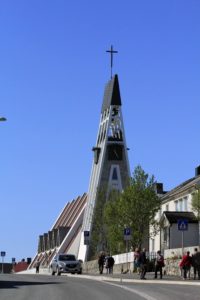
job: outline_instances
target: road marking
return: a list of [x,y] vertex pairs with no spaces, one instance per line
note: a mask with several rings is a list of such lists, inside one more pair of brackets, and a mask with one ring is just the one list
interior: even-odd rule
[[124,286],[119,285],[108,282],[105,283],[108,283],[110,285],[122,288],[128,291],[138,295],[143,298],[147,300],[158,300],[154,297],[152,297],[147,294],[143,292],[138,291],[133,288],[131,288]]

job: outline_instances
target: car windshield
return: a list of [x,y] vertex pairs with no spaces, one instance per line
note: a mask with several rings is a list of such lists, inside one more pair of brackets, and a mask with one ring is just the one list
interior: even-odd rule
[[60,261],[75,261],[76,259],[74,255],[60,255],[59,258]]

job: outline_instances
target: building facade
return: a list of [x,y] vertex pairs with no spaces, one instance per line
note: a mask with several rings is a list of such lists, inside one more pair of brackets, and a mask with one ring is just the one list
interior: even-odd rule
[[[177,248],[194,246],[198,245],[199,241],[199,230],[197,216],[193,210],[191,204],[193,195],[199,191],[200,179],[200,166],[195,169],[195,176],[182,183],[178,186],[168,192],[160,191],[161,203],[161,207],[160,211],[156,214],[156,220],[160,222],[160,230],[156,236],[150,238],[149,245],[149,252],[155,252],[161,250],[172,249]],[[178,226],[182,219],[183,220],[183,224],[187,223],[187,228],[182,228]],[[182,231],[184,231],[184,239],[182,236]]]

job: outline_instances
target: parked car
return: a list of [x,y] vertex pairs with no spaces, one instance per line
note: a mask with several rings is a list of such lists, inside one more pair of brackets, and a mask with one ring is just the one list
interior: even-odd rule
[[51,265],[52,273],[52,275],[58,274],[56,275],[61,275],[61,273],[69,273],[73,274],[77,273],[78,274],[82,274],[82,262],[79,260],[77,260],[75,255],[71,254],[59,254],[55,256]]

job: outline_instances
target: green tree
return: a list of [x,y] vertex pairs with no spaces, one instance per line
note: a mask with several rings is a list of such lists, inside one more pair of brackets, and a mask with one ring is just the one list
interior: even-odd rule
[[194,187],[196,188],[196,192],[192,195],[191,206],[193,211],[196,213],[198,221],[199,233],[199,239],[198,244],[199,242],[199,248],[200,246],[200,184],[198,184]]
[[109,199],[104,209],[104,221],[106,225],[108,243],[115,253],[118,253],[125,250],[125,244],[123,240],[123,236],[124,228],[129,227],[131,230],[131,234],[132,238],[130,243],[133,248],[137,247],[141,247],[144,241],[150,237],[149,228],[150,226],[154,228],[151,234],[155,234],[160,229],[154,218],[157,211],[159,210],[161,202],[155,191],[155,180],[153,176],[150,176],[138,165],[133,172],[133,176],[130,180],[130,183],[121,194],[116,194]]

